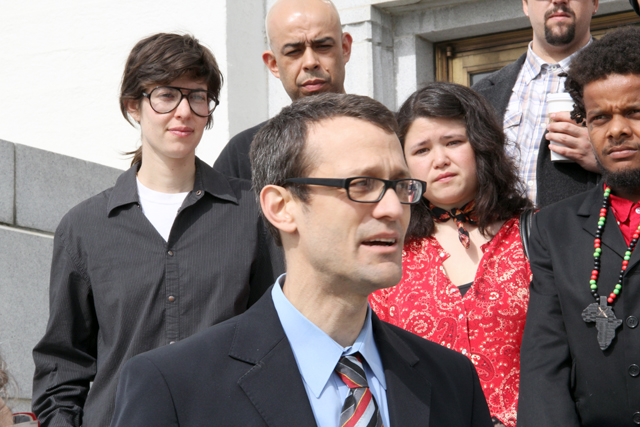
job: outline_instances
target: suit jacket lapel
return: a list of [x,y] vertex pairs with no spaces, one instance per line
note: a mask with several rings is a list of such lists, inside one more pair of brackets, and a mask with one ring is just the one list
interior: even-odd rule
[[630,272],[634,270],[634,269],[640,261],[640,250],[636,251],[635,248],[630,258],[627,270],[625,271],[625,275]]
[[415,367],[419,359],[406,344],[390,331],[386,325],[373,313],[372,320],[374,337],[382,361],[387,387],[387,400],[390,422],[394,426],[420,425],[428,427],[429,423],[431,399],[431,385]]
[[[602,183],[598,183],[597,187],[588,192],[582,204],[578,210],[577,215],[581,217],[583,229],[595,238],[600,209],[602,208],[603,194],[603,190]],[[609,208],[603,234],[602,233],[601,244],[612,250],[622,258],[626,250],[626,244],[623,236],[616,222],[612,209]]]
[[316,426],[316,421],[307,394],[292,351],[274,307],[270,290],[249,310],[239,320],[229,356],[254,365],[237,382],[269,427],[279,426],[284,427],[293,425],[308,426]]
[[520,71],[526,59],[526,52],[514,62],[506,66],[502,69],[486,78],[488,78],[495,88],[484,95],[494,107],[495,105],[502,122],[504,120],[504,116],[516,82]]

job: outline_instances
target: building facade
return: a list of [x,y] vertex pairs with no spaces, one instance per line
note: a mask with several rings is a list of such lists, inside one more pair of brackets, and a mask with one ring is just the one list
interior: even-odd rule
[[[118,104],[118,88],[127,53],[139,39],[157,32],[190,32],[213,50],[225,78],[220,105],[214,114],[214,128],[206,132],[197,154],[210,165],[231,136],[276,114],[289,100],[279,81],[266,70],[260,56],[266,48],[264,17],[273,0],[189,0],[180,4],[166,0],[98,0],[89,2],[36,0],[31,2],[2,2],[0,20],[0,79],[7,102],[0,117],[0,249],[0,349],[17,384],[13,408],[25,410],[29,407],[33,369],[31,350],[44,331],[48,314],[48,284],[53,232],[63,214],[78,202],[111,186],[130,160],[121,153],[134,150],[139,142],[139,130],[129,125],[121,115]],[[438,79],[468,84],[515,59],[526,47],[532,32],[518,0],[333,0],[340,13],[344,29],[352,34],[354,41],[351,59],[347,66],[346,91],[376,98],[395,111],[409,94],[426,83]],[[599,32],[638,20],[626,0],[602,0],[594,22]]]

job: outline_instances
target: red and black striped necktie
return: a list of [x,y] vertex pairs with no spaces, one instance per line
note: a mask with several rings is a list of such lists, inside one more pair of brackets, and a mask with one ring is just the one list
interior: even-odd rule
[[383,427],[382,417],[374,397],[370,391],[359,352],[355,354],[341,357],[335,369],[339,376],[350,389],[349,393],[345,401],[341,412],[340,421],[340,427]]

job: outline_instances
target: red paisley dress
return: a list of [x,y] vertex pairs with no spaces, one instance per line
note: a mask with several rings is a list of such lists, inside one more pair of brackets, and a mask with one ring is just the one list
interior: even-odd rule
[[372,309],[383,320],[466,355],[476,367],[491,414],[508,427],[515,427],[520,367],[520,349],[529,297],[529,286],[532,274],[523,251],[519,230],[519,218],[514,218],[505,222],[496,235],[481,247],[483,253],[472,286],[463,297],[457,287],[447,277],[442,263],[450,256],[433,237],[405,242],[403,254],[403,279],[397,286],[375,292],[369,298]]

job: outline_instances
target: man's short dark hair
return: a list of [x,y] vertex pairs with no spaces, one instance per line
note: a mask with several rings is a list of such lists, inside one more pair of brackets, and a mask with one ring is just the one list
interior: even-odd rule
[[[284,108],[257,133],[251,145],[250,154],[253,187],[257,197],[266,185],[288,186],[293,195],[304,202],[308,201],[308,189],[305,185],[285,184],[287,178],[306,177],[313,165],[313,154],[305,150],[309,127],[322,121],[339,117],[349,117],[363,120],[379,127],[390,134],[397,131],[397,123],[393,113],[382,104],[366,96],[329,93],[303,98]],[[278,244],[282,245],[278,230],[266,220],[268,227]]]
[[572,61],[565,85],[566,90],[570,93],[576,105],[570,117],[580,123],[586,120],[586,114],[583,97],[585,85],[598,80],[604,79],[613,74],[625,75],[632,74],[640,75],[640,27],[625,27],[607,34],[599,40],[594,41],[578,53]]

